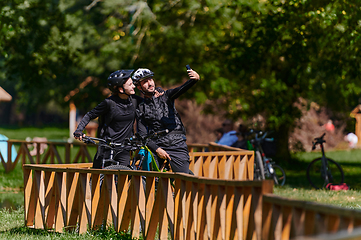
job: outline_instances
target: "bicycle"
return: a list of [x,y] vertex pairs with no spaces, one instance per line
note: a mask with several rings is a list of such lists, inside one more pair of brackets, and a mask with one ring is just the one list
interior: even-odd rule
[[262,143],[266,141],[274,141],[273,138],[266,138],[267,132],[263,133],[262,131],[257,131],[251,130],[248,135],[255,133],[255,137],[249,140],[252,145],[253,149],[255,153],[254,168],[254,179],[259,180],[269,179],[273,179],[275,184],[281,186],[285,185],[286,178],[285,171],[270,158],[266,156],[264,151],[262,147]]
[[312,142],[312,150],[315,150],[317,145],[320,145],[322,156],[313,160],[307,167],[307,177],[310,184],[316,189],[320,189],[325,188],[327,184],[331,183],[336,184],[340,184],[344,182],[344,173],[340,164],[331,159],[326,157],[323,144],[325,143],[324,137],[326,134],[325,132],[321,137],[315,138]]
[[[135,136],[125,139],[123,143],[114,143],[110,138],[104,139],[86,136],[83,137],[83,142],[89,144],[89,143],[97,145],[101,147],[110,149],[110,154],[108,159],[102,159],[102,169],[108,169],[139,170],[155,170],[159,172],[161,171],[156,164],[155,159],[152,153],[149,149],[147,145],[150,139],[154,139],[169,132],[166,130],[163,131],[155,132],[143,137],[136,133]],[[115,148],[120,147],[122,148],[127,147],[133,154],[131,164],[127,166],[121,165],[113,159],[116,155]],[[151,166],[147,166],[142,164],[143,160],[147,157],[145,152],[148,152],[151,158]],[[136,156],[136,150],[144,150],[143,152],[139,151]],[[167,165],[165,165],[167,171],[169,170]]]
[[[109,138],[105,140],[104,139],[85,136],[83,138],[84,143],[91,143],[111,150],[110,155],[108,159],[103,159],[102,164],[102,169],[121,170],[138,170],[151,171],[164,172],[171,171],[169,160],[165,160],[162,167],[160,169],[157,164],[154,156],[152,152],[147,145],[151,139],[155,139],[168,133],[170,131],[167,129],[165,130],[151,133],[143,137],[136,133],[135,136],[128,138],[122,143],[116,143],[112,142]],[[120,165],[117,161],[113,160],[116,155],[115,151],[115,147],[128,147],[133,154],[131,158],[132,160],[130,165],[126,166]],[[103,175],[100,175],[101,183],[104,177]],[[190,169],[188,174],[194,175]],[[143,177],[143,181],[145,184],[145,177]]]

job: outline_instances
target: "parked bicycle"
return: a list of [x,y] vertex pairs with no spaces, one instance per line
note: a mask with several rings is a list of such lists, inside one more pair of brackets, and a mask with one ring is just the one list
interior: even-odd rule
[[265,138],[269,134],[266,132],[251,130],[247,135],[254,134],[254,138],[249,140],[253,147],[255,153],[254,175],[254,179],[258,180],[269,179],[273,179],[275,184],[281,186],[285,185],[286,177],[285,172],[282,167],[276,164],[271,158],[267,157],[262,147],[262,143],[269,141],[274,141],[274,138]]
[[325,188],[327,184],[331,183],[334,184],[340,184],[344,182],[344,174],[342,168],[338,163],[331,159],[326,157],[323,144],[327,141],[324,140],[325,132],[321,137],[315,138],[312,142],[312,150],[315,150],[317,145],[320,145],[321,150],[322,154],[322,157],[314,159],[307,167],[307,177],[309,182],[314,188],[319,189]]

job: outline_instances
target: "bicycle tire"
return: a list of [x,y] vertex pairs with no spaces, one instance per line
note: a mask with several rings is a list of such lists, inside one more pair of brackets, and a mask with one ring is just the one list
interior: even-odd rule
[[[103,169],[118,170],[133,170],[130,167],[122,165],[110,165],[106,167]],[[144,190],[146,190],[146,177],[144,176],[142,176],[142,179]],[[100,186],[102,186],[103,178],[104,180],[104,175],[102,174],[100,174]],[[117,175],[113,176],[115,177],[115,182],[117,185]],[[131,176],[130,177],[131,179]]]
[[286,178],[285,171],[279,165],[273,164],[272,167],[274,171],[272,175],[271,173],[271,176],[275,183],[275,185],[282,186],[285,184]]
[[[322,157],[314,159],[308,166],[307,169],[307,178],[312,187],[316,189],[320,189],[325,188],[327,184],[324,176],[322,176]],[[339,184],[343,183],[344,181],[344,173],[341,166],[336,162],[332,159],[326,158],[328,167],[328,173],[329,181],[328,183]]]
[[255,161],[254,178],[254,180],[264,180],[265,178],[265,174],[263,164],[263,160],[261,155],[259,151],[255,151],[255,158],[254,156]]

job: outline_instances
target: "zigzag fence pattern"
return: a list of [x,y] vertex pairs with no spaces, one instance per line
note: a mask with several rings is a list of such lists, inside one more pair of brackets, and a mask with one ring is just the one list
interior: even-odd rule
[[[81,234],[89,228],[96,228],[104,224],[110,224],[118,231],[126,231],[130,229],[133,237],[139,237],[141,233],[145,239],[154,239],[157,232],[159,239],[168,239],[168,234],[174,239],[260,239],[261,234],[262,198],[263,194],[272,192],[273,181],[246,181],[217,179],[173,173],[162,173],[138,171],[104,170],[90,169],[91,164],[60,164],[24,165],[25,218],[26,226],[48,229],[53,229],[58,232],[62,232],[66,229],[77,228]],[[99,177],[101,173],[105,175],[103,182],[100,188]],[[146,176],[146,183],[144,187],[142,176]],[[157,190],[155,190],[156,178],[158,178]],[[174,178],[174,184],[169,180]]]
[[[3,156],[0,151],[0,160],[6,172],[13,171],[20,159],[24,165],[28,163],[33,164],[58,163],[62,164],[77,163],[89,163],[93,161],[93,156],[89,152],[89,148],[94,148],[97,146],[76,141],[72,143],[65,142],[33,141],[7,140],[7,156]],[[215,143],[211,143],[207,144],[189,144],[188,146],[189,152],[197,152],[220,151],[239,151],[240,149],[219,145]],[[18,149],[15,161],[11,161],[13,152],[11,150],[14,145]],[[47,147],[44,153],[40,153],[41,145],[46,145]],[[36,150],[36,155],[32,156],[30,153],[34,145]],[[75,157],[71,152],[76,151]]]
[[[262,220],[262,239],[266,240],[277,239],[312,239],[316,239],[316,235],[320,237],[317,239],[325,239],[329,240],[334,239],[336,233],[342,233],[343,236],[339,235],[338,234],[337,239],[361,239],[360,229],[361,225],[361,211],[359,210],[344,208],[311,202],[288,199],[271,194],[267,194],[262,197],[263,201]],[[358,235],[353,238],[345,237],[356,230],[358,231]],[[306,236],[309,238],[304,238]]]
[[[92,162],[93,158],[89,153],[88,147],[96,147],[91,145],[86,145],[82,143],[78,142],[71,143],[63,142],[41,142],[27,141],[11,140],[7,140],[8,152],[7,150],[7,154],[5,160],[0,151],[0,159],[3,166],[6,172],[11,172],[16,167],[17,163],[21,160],[23,165],[27,163],[34,164],[57,163],[63,164],[76,163],[81,163]],[[12,153],[11,148],[15,145],[18,150],[15,161],[11,161],[12,157]],[[45,144],[48,146],[46,150],[42,155],[40,152],[40,144]],[[34,156],[30,155],[30,150],[34,144],[36,147],[36,155]],[[73,149],[78,150],[74,158],[71,157]],[[64,153],[59,152],[63,149]]]
[[[190,151],[191,160],[190,167],[195,176],[185,174],[132,171],[101,170],[91,169],[91,163],[68,164],[24,164],[25,222],[27,227],[50,229],[60,232],[75,228],[81,233],[90,228],[96,228],[105,224],[112,225],[116,231],[130,231],[133,237],[143,236],[144,239],[154,239],[157,235],[159,239],[214,239],[298,239],[328,239],[361,239],[361,211],[284,198],[273,195],[273,181],[253,181],[253,151],[231,151],[223,148],[223,152],[200,152]],[[100,173],[106,175],[100,188]],[[207,146],[204,151],[208,151],[211,145]],[[169,179],[175,179],[173,184]],[[145,183],[142,176],[146,177]]]

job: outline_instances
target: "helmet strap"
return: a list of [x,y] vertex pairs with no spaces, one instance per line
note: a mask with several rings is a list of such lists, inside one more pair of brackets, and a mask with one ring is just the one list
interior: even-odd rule
[[128,96],[128,97],[132,96],[129,94],[127,94],[123,86],[121,87],[119,87],[123,89],[123,92],[118,91],[119,94],[123,94]]
[[144,91],[142,86],[140,84],[140,90],[138,87],[138,89],[145,97],[149,97],[149,98],[153,96],[155,93],[156,92],[151,93],[147,92],[147,93]]

